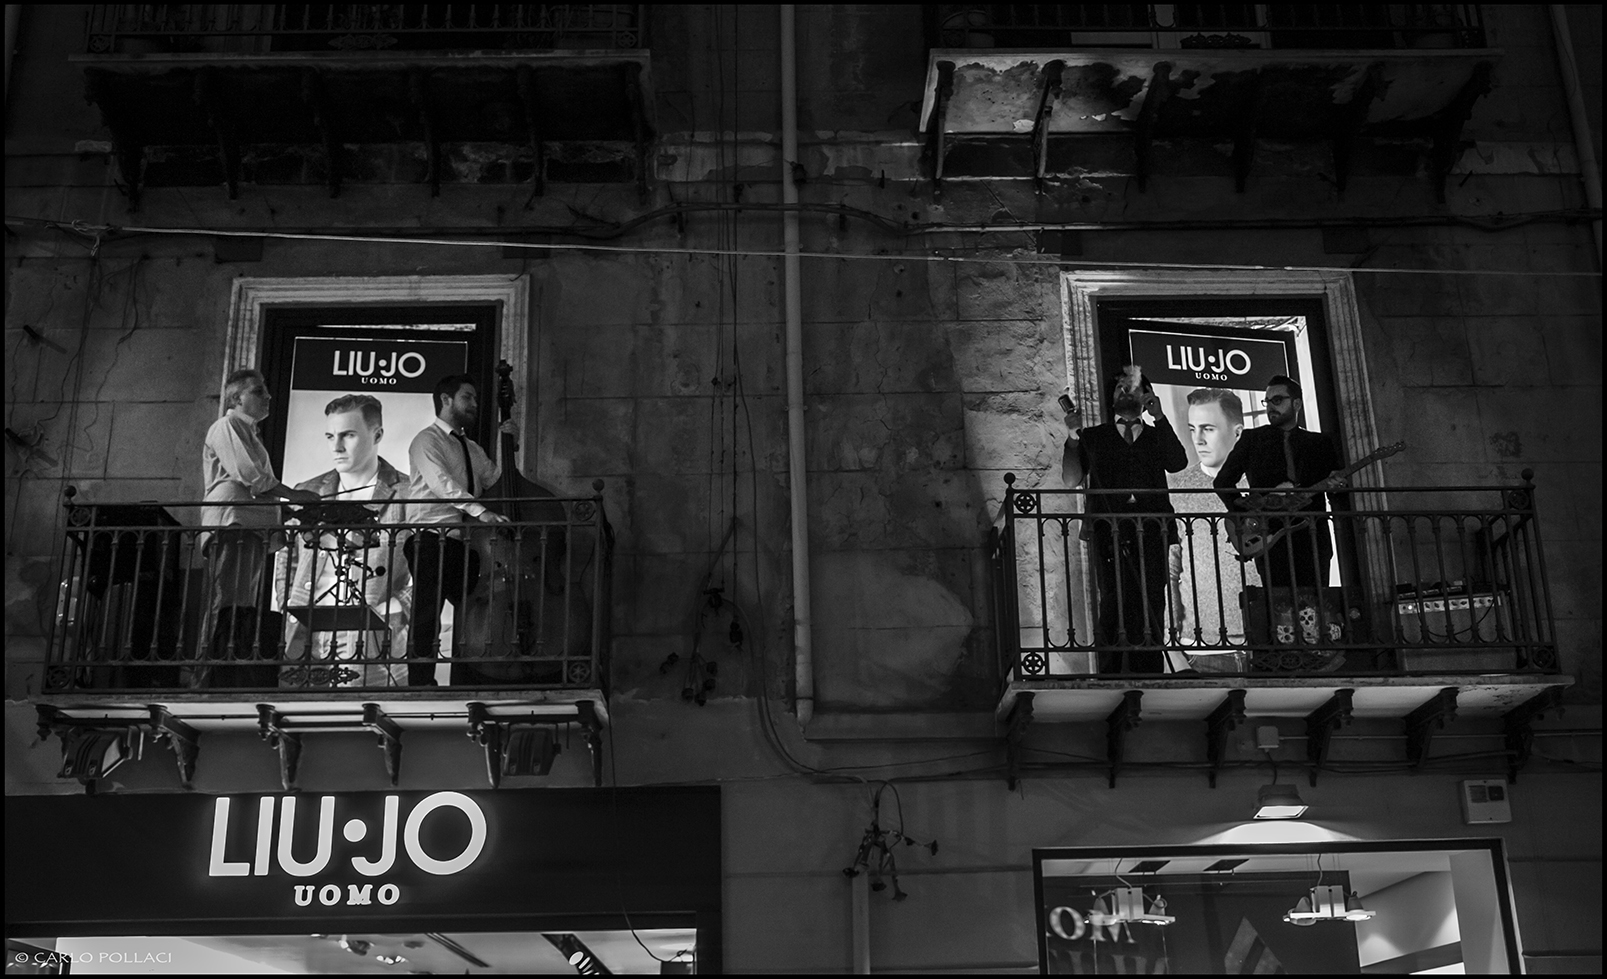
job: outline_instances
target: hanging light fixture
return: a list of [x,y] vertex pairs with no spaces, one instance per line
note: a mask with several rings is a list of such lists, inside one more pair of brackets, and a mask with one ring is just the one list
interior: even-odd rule
[[1362,921],[1369,920],[1375,917],[1377,912],[1363,906],[1357,894],[1353,891],[1346,896],[1344,919],[1350,921]]
[[1258,803],[1254,819],[1299,819],[1309,808],[1301,798],[1296,787],[1291,784],[1279,784],[1275,783],[1260,787],[1258,794]]
[[1142,887],[1119,887],[1096,899],[1096,910],[1090,917],[1095,924],[1103,926],[1119,923],[1138,923],[1164,926],[1175,923],[1176,917],[1165,914],[1168,905],[1163,897],[1156,895],[1146,903],[1146,897]]
[[1347,892],[1343,885],[1321,885],[1314,887],[1283,915],[1283,921],[1298,925],[1307,925],[1320,921],[1360,921],[1369,920],[1376,916],[1376,912],[1364,907],[1355,892]]
[[1318,916],[1313,910],[1313,904],[1309,896],[1302,896],[1295,905],[1284,913],[1283,920],[1288,923],[1303,926],[1314,924]]

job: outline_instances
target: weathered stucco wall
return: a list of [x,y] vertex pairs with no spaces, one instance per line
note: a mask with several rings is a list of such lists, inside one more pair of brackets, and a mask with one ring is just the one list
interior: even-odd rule
[[[762,676],[780,712],[792,685],[780,261],[771,255],[683,255],[675,249],[777,250],[781,219],[761,210],[653,223],[615,242],[642,252],[527,251],[512,259],[496,248],[267,241],[261,262],[218,263],[208,237],[108,239],[92,260],[86,240],[24,228],[6,239],[6,412],[6,478],[7,792],[56,791],[57,745],[36,743],[30,706],[55,595],[49,573],[65,483],[98,501],[196,497],[200,438],[215,415],[231,284],[238,276],[525,274],[530,276],[532,476],[576,492],[600,477],[617,530],[613,733],[622,782],[771,778],[784,772],[754,719]],[[1159,143],[1148,190],[1137,190],[1127,141],[1088,141],[1082,174],[1035,195],[1028,180],[954,181],[937,207],[918,178],[915,113],[926,66],[916,7],[800,6],[804,201],[853,206],[902,223],[1126,222],[1079,234],[1076,267],[1161,262],[1354,267],[1379,441],[1411,444],[1383,468],[1392,484],[1508,482],[1534,468],[1563,661],[1577,703],[1601,702],[1601,315],[1599,278],[1387,273],[1383,269],[1594,272],[1589,226],[1536,219],[1489,231],[1471,216],[1538,214],[1584,203],[1543,8],[1485,7],[1492,43],[1505,51],[1492,93],[1477,104],[1444,205],[1435,202],[1422,142],[1364,142],[1344,196],[1334,190],[1327,146],[1261,143],[1246,193],[1233,193],[1230,145]],[[819,696],[822,712],[989,712],[993,655],[982,544],[1010,471],[1029,486],[1054,480],[1062,434],[1052,399],[1066,376],[1059,269],[1033,232],[894,234],[858,217],[803,216],[805,250],[803,268],[810,505]],[[646,205],[629,184],[556,184],[527,206],[528,185],[447,183],[437,199],[405,175],[346,185],[338,199],[302,182],[246,184],[235,202],[218,187],[153,188],[131,216],[104,155],[79,155],[77,141],[107,138],[66,55],[78,49],[82,6],[31,9],[8,107],[6,213],[17,217],[208,228],[507,228],[570,223],[574,208],[610,221],[683,200],[778,201],[774,11],[767,7],[657,7],[653,16],[657,181]],[[1029,779],[1021,796],[995,782],[943,781],[904,788],[912,829],[944,840],[935,860],[909,850],[910,902],[874,904],[872,960],[881,968],[1023,966],[1032,959],[1028,850],[1034,845],[1195,840],[1238,819],[1252,782],[1242,773],[1209,794],[1198,774],[1146,774],[1111,792],[1097,778]],[[735,971],[833,971],[846,965],[848,892],[840,873],[868,819],[863,788],[776,781],[727,788],[728,964]],[[1525,774],[1510,832],[1526,942],[1599,950],[1599,806],[1599,778]],[[1327,778],[1314,794],[1338,830],[1361,837],[1459,834],[1452,775]],[[811,766],[906,765],[866,773],[934,775],[1000,763],[997,743],[806,745],[781,713],[792,750]],[[706,708],[681,702],[682,671],[658,669],[670,651],[686,654],[705,581],[739,603],[750,642],[729,648],[729,616],[705,622],[702,648],[722,669]],[[200,791],[276,785],[272,752],[248,738],[208,746]],[[406,777],[420,785],[477,784],[481,761],[464,737],[423,739]],[[357,743],[308,769],[307,784],[378,788],[378,752]],[[1311,227],[1223,228],[1239,219],[1372,221],[1359,245]],[[167,758],[124,769],[124,790],[176,789]],[[553,785],[586,780],[583,747],[562,755]],[[1170,757],[1165,740],[1197,736],[1159,726],[1149,758]],[[1150,231],[1133,225],[1162,220],[1197,224]],[[1408,228],[1403,215],[1441,219]]]
[[[35,231],[8,243],[9,426],[36,446],[8,445],[8,625],[14,660],[34,658],[48,600],[38,560],[54,548],[58,494],[68,480],[93,499],[194,496],[198,441],[214,411],[230,282],[239,275],[530,273],[539,477],[570,490],[604,477],[622,532],[617,679],[626,695],[678,696],[680,679],[656,667],[685,637],[705,575],[739,599],[779,657],[788,629],[779,265],[773,257],[533,253],[511,260],[495,249],[270,241],[260,263],[216,264],[206,238],[112,241],[91,262],[82,244]],[[875,256],[804,261],[810,484],[824,708],[985,708],[992,697],[981,540],[1009,470],[1031,485],[1052,474],[1059,434],[1051,400],[1065,372],[1058,276],[1027,234],[890,234],[860,218],[804,217],[805,250]],[[1155,177],[1141,194],[1123,168],[1131,150],[1113,151],[1107,171],[1035,195],[1025,180],[961,181],[934,207],[916,178],[909,102],[919,95],[925,60],[913,9],[821,7],[800,14],[807,201],[839,203],[914,222],[1377,218],[1362,253],[1327,254],[1320,230],[1127,230],[1083,233],[1081,262],[1195,261],[1397,268],[1591,271],[1593,260],[1583,228],[1539,221],[1495,233],[1466,226],[1390,227],[1395,216],[1536,212],[1580,204],[1546,22],[1538,12],[1492,7],[1489,30],[1506,55],[1465,133],[1473,142],[1437,206],[1420,144],[1366,144],[1343,197],[1323,178],[1327,147],[1263,144],[1246,194],[1232,194],[1226,149],[1179,142],[1158,146]],[[1512,480],[1523,467],[1536,468],[1565,657],[1588,699],[1600,697],[1599,660],[1600,303],[1595,278],[1356,273],[1381,441],[1405,438],[1413,449],[1385,465],[1395,484]],[[79,158],[71,146],[104,135],[64,57],[78,42],[70,7],[35,12],[19,66],[8,150],[7,212],[17,216],[208,227],[518,226],[566,223],[571,205],[608,219],[643,211],[630,186],[559,185],[527,207],[524,187],[452,184],[436,199],[411,182],[349,185],[337,200],[305,184],[249,185],[233,203],[217,188],[152,188],[139,215],[127,215],[104,157]],[[655,13],[655,83],[662,156],[654,204],[727,196],[736,176],[749,203],[774,201],[774,18],[756,8]],[[750,212],[650,224],[623,243],[640,247],[774,249],[780,242],[776,215]],[[738,667],[716,693],[748,691]],[[712,556],[735,515],[738,527],[724,556]],[[733,348],[741,358],[743,389],[736,391]]]

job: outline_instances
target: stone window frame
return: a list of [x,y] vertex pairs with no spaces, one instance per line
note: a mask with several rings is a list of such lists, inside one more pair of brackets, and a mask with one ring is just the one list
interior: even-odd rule
[[262,331],[267,308],[301,307],[488,304],[498,307],[496,346],[498,356],[515,366],[512,378],[523,431],[534,431],[535,406],[526,395],[531,326],[530,275],[520,274],[373,276],[241,277],[233,282],[223,364],[219,382],[221,416],[224,380],[236,369],[259,366],[262,355]]
[[[1380,445],[1363,339],[1362,323],[1352,275],[1347,271],[1285,270],[1098,269],[1061,271],[1062,328],[1067,380],[1073,400],[1084,407],[1090,424],[1101,422],[1106,411],[1096,365],[1099,346],[1098,300],[1111,298],[1168,300],[1270,298],[1316,298],[1322,302],[1339,414],[1337,433],[1345,459],[1361,459]],[[1361,563],[1365,569],[1367,594],[1375,606],[1386,599],[1390,576],[1384,540],[1375,523],[1369,530]],[[1383,509],[1387,506],[1384,493],[1358,493],[1354,499],[1360,509]],[[1353,486],[1377,485],[1377,470],[1370,466],[1353,476]]]

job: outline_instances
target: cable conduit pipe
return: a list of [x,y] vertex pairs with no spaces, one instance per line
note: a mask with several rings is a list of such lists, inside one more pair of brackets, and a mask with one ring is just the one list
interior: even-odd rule
[[[814,705],[814,674],[812,658],[812,634],[803,368],[800,245],[798,211],[794,209],[783,214],[786,371],[795,670],[795,697],[797,720],[802,727],[812,719]],[[799,202],[792,171],[798,156],[795,15],[795,5],[779,5],[781,116],[782,150],[778,161],[783,203],[791,207]]]
[[1599,213],[1602,206],[1602,196],[1599,164],[1595,156],[1590,128],[1581,88],[1567,17],[1567,5],[1548,5],[1557,53],[1559,72],[1568,105],[1580,171],[1588,207],[1595,209],[1598,215],[1592,222],[1593,235],[1599,270],[1602,266],[1602,225]]

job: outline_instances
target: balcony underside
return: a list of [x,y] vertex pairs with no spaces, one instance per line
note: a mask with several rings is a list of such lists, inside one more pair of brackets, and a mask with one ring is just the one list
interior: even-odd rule
[[988,140],[1032,147],[1020,156],[1036,180],[1076,171],[1061,152],[1052,171],[1050,143],[1073,136],[1126,134],[1134,140],[1135,176],[1141,190],[1150,174],[1150,145],[1157,139],[1201,139],[1233,143],[1234,176],[1241,191],[1253,165],[1256,139],[1331,142],[1337,186],[1344,190],[1355,140],[1365,137],[1416,137],[1432,140],[1431,171],[1441,181],[1456,160],[1461,129],[1475,101],[1489,89],[1491,70],[1503,53],[1498,50],[1323,51],[1101,48],[1052,50],[931,50],[920,118],[927,141],[925,159],[940,194],[947,153],[956,142]]
[[[100,109],[126,189],[136,206],[142,186],[225,186],[232,200],[243,182],[265,184],[325,183],[334,196],[346,182],[422,182],[438,193],[441,182],[530,183],[538,194],[548,179],[575,182],[645,182],[652,99],[647,51],[615,51],[513,54],[469,51],[446,54],[309,54],[305,53],[130,55],[81,56],[88,99]],[[398,159],[384,148],[412,147]]]
[[260,705],[268,705],[305,720],[333,720],[361,712],[362,705],[375,704],[403,730],[463,730],[469,703],[483,704],[493,719],[539,719],[545,723],[579,719],[581,702],[588,702],[600,722],[608,724],[606,699],[601,689],[523,690],[505,688],[479,690],[434,688],[415,690],[398,689],[365,691],[295,690],[256,692],[219,690],[191,693],[151,692],[142,697],[132,691],[82,692],[36,696],[32,702],[53,707],[64,716],[78,720],[115,720],[138,721],[148,719],[155,705],[202,733],[234,733],[259,731]]
[[1244,712],[1246,716],[1305,717],[1331,701],[1340,690],[1350,690],[1353,715],[1360,718],[1402,719],[1453,688],[1456,692],[1455,711],[1460,716],[1496,716],[1573,684],[1573,677],[1562,675],[1415,676],[1351,676],[1240,678],[1071,679],[1010,681],[1002,694],[997,713],[1001,720],[1008,719],[1022,693],[1032,694],[1032,718],[1035,722],[1070,723],[1105,721],[1123,703],[1129,691],[1140,691],[1139,711],[1142,718],[1165,721],[1203,721],[1226,702],[1232,690],[1244,690]]

